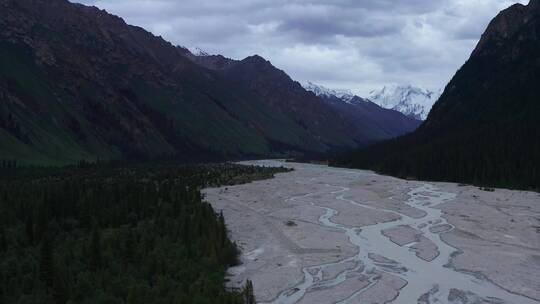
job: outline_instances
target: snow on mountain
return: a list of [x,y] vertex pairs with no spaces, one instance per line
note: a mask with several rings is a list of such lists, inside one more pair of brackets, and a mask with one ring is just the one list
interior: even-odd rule
[[432,91],[416,87],[410,85],[404,86],[397,86],[386,86],[381,89],[370,92],[368,99],[384,108],[396,110],[408,116],[418,119],[425,120],[435,102],[437,101],[441,94],[441,91]]
[[386,86],[379,90],[371,91],[367,100],[355,95],[349,90],[342,90],[330,89],[323,86],[315,84],[311,82],[301,84],[305,89],[312,92],[316,95],[322,97],[336,97],[347,103],[353,104],[359,100],[366,101],[368,100],[384,108],[398,111],[412,118],[419,120],[425,120],[434,103],[437,101],[441,94],[441,91],[433,91],[409,85],[405,86]]
[[331,89],[309,82],[302,84],[305,89],[312,92],[317,96],[331,109],[340,115],[340,119],[349,124],[351,130],[358,130],[365,136],[363,141],[358,143],[361,145],[367,145],[371,144],[399,136],[413,131],[422,123],[418,120],[391,109],[386,109],[368,100],[358,96],[348,90],[339,90]]
[[189,50],[191,51],[193,55],[200,57],[210,56],[210,54],[202,49],[197,47],[194,48]]
[[301,83],[305,90],[313,92],[316,96],[329,97],[336,97],[342,100],[347,103],[351,103],[355,96],[350,90],[340,90],[330,89],[323,86],[315,84],[311,82]]

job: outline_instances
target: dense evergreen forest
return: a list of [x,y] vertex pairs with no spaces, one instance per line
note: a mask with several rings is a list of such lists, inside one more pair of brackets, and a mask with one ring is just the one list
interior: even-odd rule
[[248,281],[245,290],[226,291],[223,286],[226,267],[237,263],[237,247],[228,239],[223,214],[217,214],[201,195],[201,187],[236,184],[272,177],[274,173],[287,170],[282,168],[265,168],[232,164],[111,166],[81,164],[77,166],[61,168],[17,168],[15,163],[4,161],[0,173],[0,303],[7,303],[217,303],[254,303],[252,283]]

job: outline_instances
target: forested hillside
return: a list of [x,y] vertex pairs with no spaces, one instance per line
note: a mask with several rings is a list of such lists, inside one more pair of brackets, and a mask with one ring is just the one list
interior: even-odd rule
[[237,262],[237,247],[228,238],[223,216],[216,213],[200,194],[201,187],[236,184],[266,178],[285,169],[244,166],[229,164],[172,166],[102,166],[83,164],[79,166],[53,169],[39,168],[14,168],[11,163],[3,163],[0,173],[0,303],[7,303],[200,303],[252,303],[252,287],[249,281],[246,290],[226,292],[223,287],[225,268]]
[[451,181],[526,189],[540,189],[540,64],[540,1],[533,0],[526,6],[517,4],[501,12],[490,24],[470,58],[449,83],[423,125],[414,133],[351,153],[333,163],[337,165],[372,169],[384,173],[410,178]]

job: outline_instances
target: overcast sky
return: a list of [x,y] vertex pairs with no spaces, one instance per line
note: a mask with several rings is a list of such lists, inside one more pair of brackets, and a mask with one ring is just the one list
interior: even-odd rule
[[173,43],[193,49],[197,47],[210,53],[238,59],[254,54],[263,56],[298,81],[310,81],[337,89],[350,89],[365,97],[370,90],[379,88],[386,84],[411,84],[433,89],[444,87],[460,66],[465,62],[488,23],[500,10],[518,2],[526,4],[527,0],[314,0],[75,0],[82,3],[96,6],[122,17],[130,24],[141,26]]

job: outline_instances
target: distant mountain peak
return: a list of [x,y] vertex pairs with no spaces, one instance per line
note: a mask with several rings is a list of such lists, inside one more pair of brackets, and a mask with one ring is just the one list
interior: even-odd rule
[[200,57],[203,57],[210,56],[210,54],[204,50],[198,47],[196,47],[191,51],[193,55]]
[[306,82],[301,85],[308,91],[313,92],[316,96],[329,97],[336,97],[341,100],[347,103],[351,103],[355,96],[350,90],[330,89],[324,86],[320,85],[310,82]]
[[387,85],[382,88],[383,89],[371,91],[369,95],[368,99],[373,102],[384,108],[396,110],[408,116],[421,120],[425,120],[433,105],[441,95],[441,91],[433,91],[410,85]]
[[256,54],[247,57],[242,60],[242,61],[251,63],[260,64],[266,64],[270,63],[270,62],[261,56]]
[[420,125],[420,121],[394,110],[389,109],[385,109],[368,100],[356,95],[349,90],[331,89],[311,82],[301,83],[305,90],[310,91],[332,108],[339,112],[342,120],[350,122],[351,128],[350,132],[364,134],[360,138],[361,145],[368,145],[379,141],[396,137],[413,131]]

